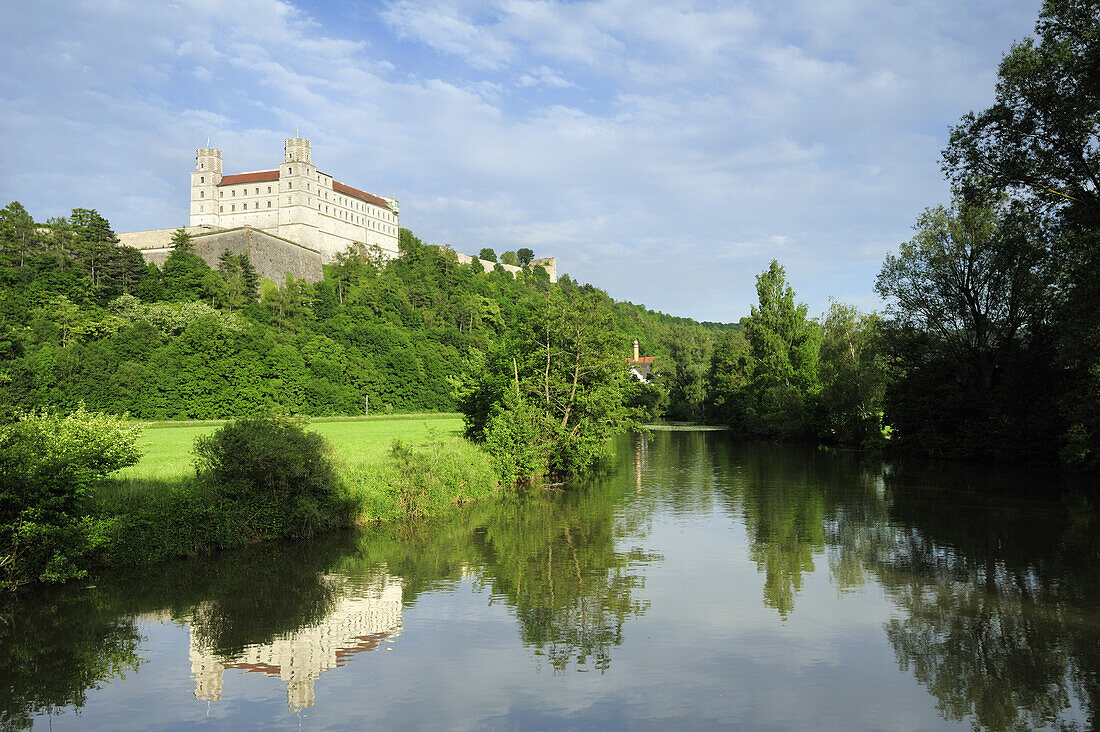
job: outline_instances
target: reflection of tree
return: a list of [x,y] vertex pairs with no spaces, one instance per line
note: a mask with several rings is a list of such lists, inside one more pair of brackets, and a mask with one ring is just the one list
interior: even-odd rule
[[888,481],[891,524],[896,528],[890,547],[868,540],[865,561],[905,615],[888,623],[885,630],[902,668],[908,669],[933,694],[944,717],[958,721],[970,715],[975,726],[996,729],[1026,729],[1054,723],[1069,706],[1071,689],[1095,718],[1098,631],[1094,603],[1098,590],[1097,553],[1090,533],[1069,516],[1064,506],[1031,498],[1020,490],[1030,488],[1024,480],[996,479],[972,469],[956,468],[944,473],[894,474]]
[[911,577],[910,582],[891,587],[891,596],[908,614],[903,618],[894,618],[886,625],[886,633],[896,652],[900,667],[909,670],[937,698],[937,706],[947,719],[960,720],[972,714],[976,724],[989,729],[1030,729],[1053,722],[1069,702],[1066,657],[1061,647],[1057,617],[1048,617],[1027,597],[1016,600],[987,595],[985,588],[947,578]]
[[563,670],[572,661],[581,666],[591,661],[597,669],[604,670],[610,666],[610,650],[621,643],[623,624],[631,617],[644,613],[649,603],[634,596],[643,583],[641,576],[630,569],[640,563],[652,561],[656,558],[637,549],[624,553],[615,550],[615,508],[618,502],[604,486],[594,486],[554,500],[538,499],[530,505],[513,505],[509,511],[495,512],[484,529],[474,535],[485,564],[485,575],[495,593],[502,595],[515,607],[523,641],[548,657],[554,669]]
[[1034,484],[981,467],[955,466],[943,471],[924,465],[884,472],[874,461],[794,447],[732,445],[713,452],[719,488],[732,512],[743,516],[752,556],[764,574],[764,602],[787,617],[805,575],[814,570],[814,554],[827,553],[832,580],[841,591],[862,585],[868,576],[876,578],[902,613],[885,626],[901,667],[908,670],[933,694],[944,717],[994,729],[1020,729],[1054,723],[1067,709],[1074,694],[1091,713],[1089,724],[1095,726],[1100,687],[1100,626],[1093,603],[1100,594],[1100,555],[1091,521],[1097,510],[1077,493],[1068,494],[1063,505],[1034,499]]
[[84,705],[86,691],[136,668],[142,661],[136,653],[140,639],[133,618],[100,613],[98,591],[67,587],[54,590],[37,589],[34,593],[21,593],[17,598],[7,597],[0,608],[0,730],[30,728],[32,717],[64,707],[80,708]]
[[631,568],[656,558],[640,550],[616,552],[615,539],[625,533],[637,535],[648,515],[622,510],[626,494],[634,494],[639,482],[634,466],[638,459],[639,442],[616,454],[617,469],[610,476],[561,491],[538,491],[511,501],[476,504],[452,516],[419,523],[385,527],[364,535],[352,560],[346,561],[341,571],[355,574],[356,567],[385,566],[388,572],[402,576],[406,603],[414,602],[419,593],[472,574],[514,608],[523,642],[549,658],[554,669],[563,670],[572,662],[605,670],[610,664],[611,650],[622,642],[624,622],[644,612],[649,603],[635,597],[643,578]]
[[732,510],[742,515],[750,543],[750,556],[764,575],[764,604],[778,611],[785,619],[794,609],[796,595],[802,586],[803,575],[814,572],[814,555],[822,553],[826,545],[826,522],[831,508],[827,503],[828,497],[813,452],[758,444],[749,449],[742,445],[732,445],[727,451],[715,452],[718,472],[724,476],[719,488],[730,502]]

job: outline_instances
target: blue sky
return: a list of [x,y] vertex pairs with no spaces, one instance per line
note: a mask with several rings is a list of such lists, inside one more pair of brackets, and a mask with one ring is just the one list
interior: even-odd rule
[[274,167],[282,158],[282,142],[300,126],[321,169],[352,185],[401,200],[401,223],[425,240],[468,252],[523,248],[558,258],[559,270],[651,308],[704,320],[738,320],[755,300],[754,277],[775,257],[811,313],[820,314],[832,297],[870,310],[880,306],[872,286],[884,255],[908,237],[922,208],[947,201],[949,191],[938,166],[951,123],[992,101],[998,61],[1011,43],[1033,32],[1039,1],[887,2],[876,0],[709,3],[702,2],[495,0],[394,2],[219,0],[46,2],[0,4],[0,92],[5,158],[0,168],[0,201],[20,200],[39,221],[77,207],[97,208],[120,231],[186,225],[189,176],[196,148],[207,142],[223,150],[226,173]]

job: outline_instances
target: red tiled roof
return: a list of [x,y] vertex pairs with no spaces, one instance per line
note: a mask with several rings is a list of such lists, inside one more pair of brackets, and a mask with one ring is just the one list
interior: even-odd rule
[[385,208],[389,211],[390,207],[389,202],[382,198],[333,180],[333,190],[359,199],[360,200]]
[[236,184],[279,180],[280,174],[280,170],[272,170],[268,171],[263,171],[231,175],[223,177],[218,186],[223,186]]
[[[280,170],[271,170],[231,175],[223,177],[218,186],[224,186],[238,184],[280,180]],[[332,180],[333,190],[358,199],[390,210],[390,203],[382,198],[339,182]]]
[[656,357],[651,356],[649,357],[641,357],[638,359],[628,358],[627,361],[632,364],[652,363]]

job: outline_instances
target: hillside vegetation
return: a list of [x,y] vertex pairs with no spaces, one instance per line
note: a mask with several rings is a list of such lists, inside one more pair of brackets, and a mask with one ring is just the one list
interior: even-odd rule
[[[257,283],[248,261],[226,255],[214,270],[191,252],[186,236],[177,236],[175,250],[162,268],[145,264],[136,250],[118,245],[108,222],[96,212],[75,208],[71,217],[37,225],[17,202],[0,211],[0,407],[73,409],[83,402],[89,410],[124,413],[143,419],[218,419],[277,409],[309,415],[362,415],[366,398],[372,413],[456,410],[453,380],[469,369],[473,359],[493,349],[522,318],[528,293],[547,275],[537,266],[514,278],[488,262],[461,266],[452,250],[424,244],[407,230],[400,231],[401,258],[389,261],[369,253],[344,256],[325,270],[325,280],[315,284],[294,280]],[[609,312],[607,335],[625,360],[634,338],[641,340],[644,354],[657,356],[660,391],[647,396],[654,413],[668,408],[673,417],[701,418],[702,378],[714,328],[612,300],[604,293],[587,287]],[[567,291],[578,286],[566,275],[557,286]]]

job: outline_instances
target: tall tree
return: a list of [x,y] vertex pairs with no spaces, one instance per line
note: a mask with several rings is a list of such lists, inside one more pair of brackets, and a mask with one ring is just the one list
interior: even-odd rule
[[854,307],[833,301],[823,321],[823,337],[820,352],[820,367],[822,387],[820,397],[823,437],[843,443],[872,445],[882,441],[882,408],[887,373],[882,349],[880,319],[876,314],[862,314]]
[[17,262],[22,266],[29,247],[35,244],[38,238],[34,220],[19,202],[13,201],[0,210],[0,250],[7,262]]
[[983,111],[966,115],[952,131],[950,144],[944,153],[944,169],[969,201],[1004,192],[1038,209],[1052,220],[1050,247],[1052,261],[1058,262],[1053,332],[1058,337],[1050,352],[1036,356],[1037,363],[1056,361],[1061,370],[1051,391],[1043,396],[1049,407],[1056,406],[1070,426],[1063,438],[1063,457],[1070,462],[1084,462],[1100,468],[1100,248],[1095,244],[1100,238],[1100,0],[1045,0],[1036,27],[1036,37],[1014,44],[1000,64],[994,105]]
[[119,241],[110,226],[109,222],[93,209],[76,208],[72,210],[69,221],[73,234],[73,247],[77,260],[87,268],[93,288],[102,285],[104,262],[110,257],[112,249]]
[[1050,299],[1046,264],[1047,256],[1036,218],[1023,207],[1002,202],[995,205],[959,202],[950,209],[930,208],[917,220],[917,235],[886,259],[875,288],[887,302],[888,338],[898,377],[887,396],[887,422],[898,428],[899,436],[933,451],[957,451],[972,454],[986,454],[1004,435],[1005,407],[1018,399],[1005,393],[1005,386],[1013,381],[1005,371],[1014,362],[1027,337],[1043,326]]
[[784,268],[774,259],[768,269],[755,278],[759,304],[752,307],[744,329],[754,364],[751,385],[755,413],[749,422],[755,431],[783,436],[803,435],[810,427],[811,409],[810,399],[819,388],[818,359],[821,334],[818,326],[807,318],[807,305],[795,302],[795,293],[787,282]]
[[183,228],[179,228],[174,231],[170,242],[170,246],[173,252],[193,252],[193,237]]

